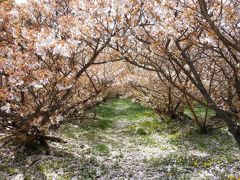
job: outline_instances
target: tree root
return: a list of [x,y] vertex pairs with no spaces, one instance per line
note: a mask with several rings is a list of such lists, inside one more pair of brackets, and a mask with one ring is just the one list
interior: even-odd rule
[[48,141],[56,142],[63,143],[68,143],[60,138],[53,136],[45,136],[45,139]]

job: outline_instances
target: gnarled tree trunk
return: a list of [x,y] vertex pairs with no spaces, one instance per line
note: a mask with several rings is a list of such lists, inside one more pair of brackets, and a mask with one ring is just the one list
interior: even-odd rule
[[240,126],[235,122],[234,118],[225,113],[221,111],[218,111],[216,112],[218,116],[222,117],[228,127],[228,131],[231,133],[238,144],[240,147]]

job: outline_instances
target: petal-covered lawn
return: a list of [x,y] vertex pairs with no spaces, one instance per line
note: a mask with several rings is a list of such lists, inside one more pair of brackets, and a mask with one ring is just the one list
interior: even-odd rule
[[51,143],[52,154],[48,156],[39,154],[28,155],[15,151],[6,148],[1,150],[0,169],[0,179],[65,179],[137,179],[141,180],[146,179],[240,179],[240,155],[239,150],[235,142],[225,129],[215,131],[210,134],[201,134],[196,131],[196,127],[190,122],[174,122],[167,119],[163,122],[152,110],[144,107],[127,99],[121,100],[114,100],[101,105],[96,108],[97,116],[96,120],[89,119],[82,122],[77,122],[73,124],[65,124],[56,134],[68,142],[65,144]]

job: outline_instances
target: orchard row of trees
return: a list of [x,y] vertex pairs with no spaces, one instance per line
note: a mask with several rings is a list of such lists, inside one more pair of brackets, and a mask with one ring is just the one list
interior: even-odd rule
[[[230,131],[238,143],[240,143],[239,115],[240,101],[240,81],[239,77],[240,61],[239,57],[240,53],[239,44],[240,26],[239,22],[240,18],[240,5],[238,1],[215,1],[199,0],[197,1],[157,1],[154,3],[145,3],[141,6],[139,17],[140,25],[135,26],[129,36],[133,35],[123,47],[119,50],[128,62],[149,71],[155,72],[155,76],[151,77],[152,81],[159,81],[157,83],[144,84],[142,80],[134,86],[144,92],[152,97],[152,103],[159,107],[159,100],[158,91],[167,104],[164,111],[171,116],[175,114],[178,109],[182,112],[181,103],[189,108],[193,113],[193,103],[197,103],[212,109],[216,112],[216,116],[224,120]],[[201,128],[206,128],[206,118],[202,125],[195,114],[195,120]]]
[[[104,4],[94,3],[87,1],[45,1],[39,2],[33,1],[18,5],[10,1],[5,1],[1,3],[1,9],[0,11],[1,17],[0,21],[1,33],[0,37],[1,41],[0,48],[1,59],[0,63],[1,71],[1,98],[0,105],[1,131],[9,135],[3,139],[6,143],[16,141],[28,144],[41,144],[49,154],[49,149],[46,140],[50,140],[59,141],[59,139],[47,136],[50,129],[54,128],[65,118],[71,116],[77,116],[86,109],[108,96],[108,89],[116,84],[116,77],[120,76],[123,72],[121,62],[110,65],[111,61],[119,61],[109,47],[110,42],[121,30],[118,26],[118,22],[117,15],[111,16],[105,12],[106,8]],[[96,13],[97,8],[99,13]]]
[[[44,0],[40,1],[28,1],[18,5],[13,1],[2,1],[0,8],[0,111],[0,131],[8,135],[3,139],[6,143],[15,140],[29,144],[40,144],[49,150],[46,140],[60,141],[59,139],[48,135],[50,130],[69,117],[81,115],[87,109],[107,98],[110,94],[129,93],[141,101],[153,107],[161,114],[165,114],[175,119],[182,115],[184,107],[188,106],[194,114],[194,104],[200,104],[215,111],[217,116],[223,120],[236,140],[240,145],[240,128],[239,124],[240,98],[240,12],[240,3],[236,0],[229,1],[221,0],[191,0],[167,1],[121,0],[116,2],[108,0],[95,1],[83,0],[61,0],[55,1]],[[206,117],[203,123],[195,116],[195,120],[202,129],[206,128]]]

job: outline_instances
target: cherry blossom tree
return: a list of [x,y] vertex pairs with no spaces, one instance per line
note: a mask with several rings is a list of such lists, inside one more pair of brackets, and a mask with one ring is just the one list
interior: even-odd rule
[[224,119],[230,131],[240,145],[239,116],[239,45],[239,4],[236,0],[231,2],[225,1],[208,1],[200,0],[198,1],[154,1],[154,3],[145,1],[138,13],[138,19],[132,27],[128,35],[128,42],[121,46],[120,45],[119,52],[128,62],[144,69],[156,72],[160,79],[165,79],[187,97],[196,102],[214,110],[219,118]]
[[131,96],[139,101],[146,106],[148,106],[154,109],[155,109],[156,113],[160,115],[161,116],[168,116],[172,119],[176,120],[178,119],[180,120],[184,114],[183,113],[185,104],[184,99],[184,94],[180,92],[169,83],[163,79],[159,78],[156,72],[152,71],[150,72],[147,70],[131,67],[131,71],[127,76],[130,87],[132,93]]
[[[59,1],[27,1],[24,3],[18,4],[11,2],[5,5],[1,6],[1,13],[0,24],[2,29],[0,50],[1,56],[0,66],[1,80],[1,96],[0,107],[1,131],[10,135],[3,139],[7,142],[14,140],[29,144],[40,144],[45,148],[47,153],[49,153],[49,148],[46,140],[52,140],[59,141],[59,139],[47,136],[49,129],[54,125],[62,121],[65,115],[71,114],[74,108],[84,106],[90,104],[101,96],[101,92],[112,83],[114,76],[113,74],[109,77],[106,73],[112,73],[100,65],[112,61],[117,61],[108,46],[112,39],[124,30],[119,26],[122,20],[119,16],[117,7],[110,1],[102,1],[100,4],[93,1],[74,1],[63,0]],[[119,73],[115,69],[115,74]]]

